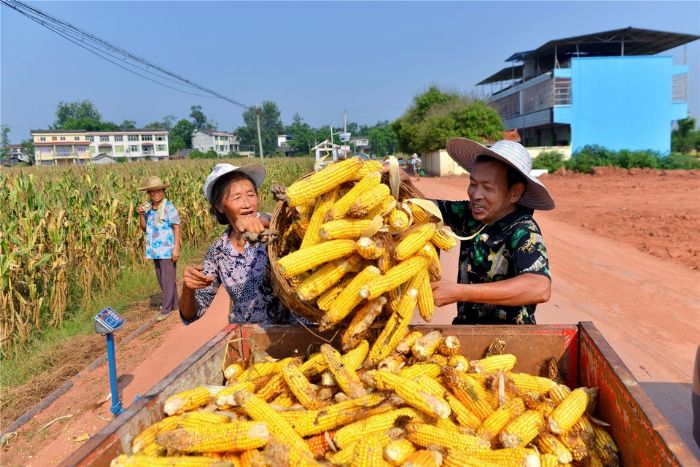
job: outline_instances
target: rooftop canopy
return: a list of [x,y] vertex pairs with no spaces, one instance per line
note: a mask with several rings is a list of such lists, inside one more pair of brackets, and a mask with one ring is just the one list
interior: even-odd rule
[[504,68],[490,76],[481,81],[476,85],[482,85],[497,82],[505,81],[515,79],[520,79],[523,75],[523,65],[516,65]]

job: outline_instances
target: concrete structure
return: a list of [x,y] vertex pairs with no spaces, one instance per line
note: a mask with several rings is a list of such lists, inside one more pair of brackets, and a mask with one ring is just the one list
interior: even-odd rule
[[[668,154],[673,121],[687,117],[687,67],[673,65],[671,56],[658,56],[654,54],[697,40],[700,36],[630,28],[621,29],[550,41],[534,50],[514,54],[506,60],[510,66],[481,81],[478,85],[491,85],[492,91],[487,101],[501,114],[507,129],[518,129],[525,146],[571,146],[574,152],[586,145],[600,145],[610,149],[650,150]],[[493,91],[494,84],[501,88]]]
[[204,152],[212,150],[216,152],[220,156],[224,156],[233,153],[239,152],[239,142],[236,134],[215,130],[207,130],[202,129],[193,131],[192,138],[192,149]]
[[105,155],[112,158],[125,157],[129,161],[150,160],[165,160],[169,158],[168,135],[168,130],[142,129],[99,132],[89,132],[81,130],[31,130],[35,148],[35,160],[37,165],[83,164],[90,163],[99,155]]
[[3,157],[1,162],[3,166],[9,167],[14,166],[20,163],[29,163],[30,158],[22,152],[22,146],[19,144],[13,144],[15,145],[10,145],[6,148],[7,154]]

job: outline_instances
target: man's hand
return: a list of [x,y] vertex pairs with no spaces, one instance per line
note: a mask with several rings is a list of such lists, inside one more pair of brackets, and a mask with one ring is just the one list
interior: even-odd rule
[[460,292],[463,292],[464,284],[460,284],[447,281],[440,281],[431,283],[431,289],[432,287],[434,301],[436,306],[442,306],[454,303],[460,301],[465,301],[463,297],[460,296]]
[[266,227],[260,217],[254,216],[243,216],[236,220],[234,227],[240,232],[244,232],[259,233],[263,231]]
[[204,288],[210,285],[214,279],[212,275],[204,275],[202,272],[205,266],[201,265],[196,266],[187,266],[184,271],[183,276],[183,287],[190,290],[195,290]]
[[177,262],[180,256],[180,253],[178,248],[174,248],[172,252],[172,260],[175,264]]

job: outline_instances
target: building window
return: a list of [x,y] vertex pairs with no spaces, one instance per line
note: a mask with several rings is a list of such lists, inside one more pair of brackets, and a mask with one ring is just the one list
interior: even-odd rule
[[162,144],[158,144],[160,145],[156,145],[156,150],[159,151],[166,151],[166,145]]
[[79,136],[75,136],[74,139],[75,141],[79,141],[80,139],[80,137]]
[[165,141],[165,137],[162,135],[156,135],[155,138],[156,141]]
[[38,139],[42,142],[45,142],[46,141],[46,137],[41,137]]
[[66,140],[65,136],[61,136],[60,139],[60,141],[64,141]]
[[124,151],[124,146],[120,145],[116,146],[115,147],[115,152],[118,153],[123,153]]
[[94,136],[86,136],[86,140],[90,142],[94,142]]
[[140,149],[138,145],[130,145],[129,147],[129,151],[132,152],[140,152]]
[[100,142],[108,142],[109,140],[109,136],[102,135],[101,137],[100,135]]
[[139,136],[137,135],[128,135],[128,141],[139,141]]
[[123,136],[121,135],[118,135],[114,136],[114,141],[117,142],[122,142],[123,140]]
[[52,141],[57,141],[57,137],[53,136],[52,139]]
[[142,141],[152,141],[152,135],[142,135],[141,138]]

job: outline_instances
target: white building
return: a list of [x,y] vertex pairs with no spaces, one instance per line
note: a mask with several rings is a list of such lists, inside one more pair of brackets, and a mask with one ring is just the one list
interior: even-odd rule
[[234,133],[230,133],[216,130],[209,130],[201,129],[193,131],[192,140],[192,148],[202,152],[206,152],[211,150],[215,151],[218,155],[223,156],[233,152],[239,152],[239,142],[237,137]]

